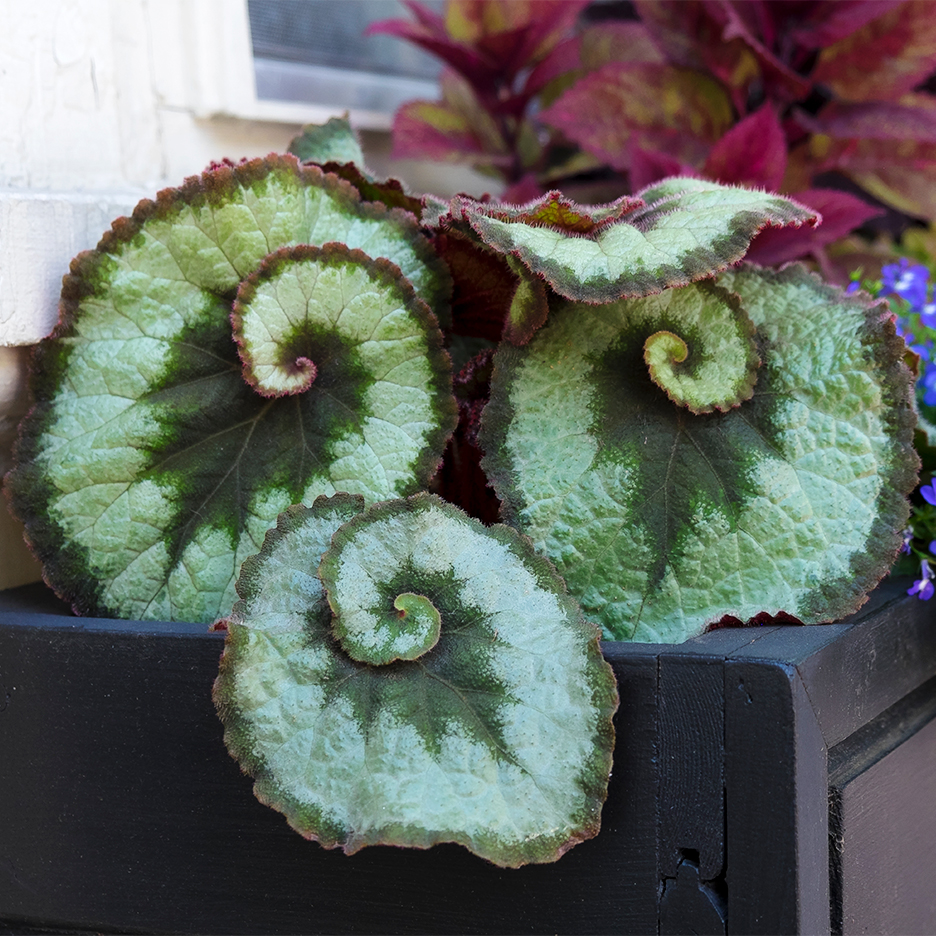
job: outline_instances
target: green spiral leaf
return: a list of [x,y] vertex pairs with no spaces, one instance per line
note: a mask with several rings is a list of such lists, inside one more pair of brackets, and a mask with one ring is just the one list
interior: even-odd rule
[[[504,505],[505,516],[553,560],[586,614],[613,639],[676,642],[697,634],[728,613],[745,621],[761,612],[790,614],[806,623],[828,622],[854,611],[889,568],[898,549],[918,464],[912,445],[911,377],[902,361],[903,346],[885,309],[842,293],[796,265],[775,273],[746,265],[717,277],[717,288],[736,294],[754,325],[763,361],[752,396],[726,411],[695,415],[654,384],[643,357],[649,331],[687,335],[672,321],[653,324],[660,296],[596,306],[556,301],[546,324],[524,348],[502,346],[496,356],[490,403],[483,414],[480,441],[486,453],[483,465]],[[703,305],[706,291],[668,290]]]
[[[553,861],[578,842],[597,834],[610,771],[617,692],[612,671],[600,654],[596,628],[585,622],[550,564],[508,526],[485,527],[435,496],[419,494],[363,509],[363,500],[341,495],[288,509],[269,533],[259,555],[245,562],[214,695],[230,752],[254,778],[259,799],[285,814],[292,828],[328,848],[341,847],[348,855],[374,843],[423,848],[454,841],[502,867]],[[410,658],[382,656],[384,625],[402,610],[421,621],[438,621],[438,634]],[[360,638],[371,661],[348,654],[347,634]],[[312,574],[321,557],[321,581]],[[407,632],[406,623],[389,644]]]
[[[424,487],[435,470],[456,418],[449,363],[431,307],[445,306],[450,280],[410,214],[361,201],[350,184],[289,157],[274,157],[214,170],[139,205],[131,219],[119,219],[95,250],[76,257],[64,282],[61,322],[35,355],[32,383],[37,405],[23,427],[8,488],[50,584],[80,612],[140,619],[210,621],[231,607],[238,567],[261,545],[264,534],[284,507],[345,489],[372,501],[411,493]],[[270,264],[270,251],[335,241],[348,245],[324,250],[344,290],[318,300],[316,325],[299,334],[270,324],[281,347],[301,339],[316,368],[314,386],[302,393],[268,399],[244,381],[229,317],[239,286]],[[344,274],[352,269],[383,270],[400,304],[375,305],[373,280]]]
[[565,201],[559,192],[548,193],[537,202],[522,206],[490,204],[457,195],[445,213],[436,203],[427,207],[424,222],[469,230],[487,246],[517,258],[534,274],[540,276],[562,297],[590,303],[607,303],[626,297],[644,296],[711,276],[742,258],[755,234],[767,225],[783,226],[819,223],[816,213],[785,197],[691,178],[674,178],[650,187],[632,199],[624,198],[605,206],[581,206]]

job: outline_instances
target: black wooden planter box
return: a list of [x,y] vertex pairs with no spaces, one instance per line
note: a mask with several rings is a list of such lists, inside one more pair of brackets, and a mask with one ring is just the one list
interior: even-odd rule
[[349,858],[305,841],[251,795],[251,782],[227,755],[209,695],[223,641],[203,627],[72,618],[41,585],[0,593],[0,932],[365,933],[935,933],[936,924],[936,607],[905,596],[906,581],[879,588],[866,608],[847,623],[818,627],[768,627],[717,631],[679,646],[605,644],[622,686],[615,765],[600,836],[573,849],[555,865],[501,871],[453,845],[422,852],[375,847]]

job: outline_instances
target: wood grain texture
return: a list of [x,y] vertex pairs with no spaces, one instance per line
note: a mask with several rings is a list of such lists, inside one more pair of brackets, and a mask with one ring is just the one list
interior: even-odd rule
[[724,867],[724,681],[722,661],[716,657],[703,657],[663,652],[659,661],[660,732],[659,775],[659,869],[661,877],[675,879],[688,849],[696,854],[696,877],[708,882],[718,878]]
[[932,933],[936,910],[936,891],[932,886],[932,873],[936,863],[936,815],[932,806],[936,799],[936,677],[889,708],[829,752],[830,807],[830,861],[832,877],[838,886],[833,890],[832,925],[833,933]]

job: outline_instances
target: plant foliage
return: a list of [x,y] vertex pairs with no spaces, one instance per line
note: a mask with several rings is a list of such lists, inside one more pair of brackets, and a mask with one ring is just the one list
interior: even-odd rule
[[273,156],[232,167],[222,165],[138,205],[131,219],[119,219],[97,248],[76,258],[64,283],[61,322],[35,354],[32,389],[38,403],[22,427],[17,464],[6,485],[49,583],[80,612],[143,619],[210,621],[229,609],[240,563],[259,549],[265,532],[283,508],[340,490],[378,500],[421,490],[435,471],[456,418],[449,364],[432,307],[444,310],[450,285],[448,274],[408,212],[362,201],[350,183],[289,157]]
[[[916,483],[909,373],[902,363],[903,347],[886,312],[863,298],[851,298],[795,265],[775,274],[751,266],[724,273],[705,292],[691,286],[649,297],[596,306],[554,300],[547,325],[522,349],[503,344],[495,357],[490,402],[482,418],[480,442],[485,451],[484,466],[504,504],[505,516],[554,561],[589,618],[598,621],[611,639],[674,642],[697,634],[727,614],[745,621],[762,611],[789,614],[808,624],[834,620],[855,610],[893,562],[908,513],[906,495]],[[671,380],[645,368],[644,352],[660,334],[677,336],[688,350],[669,365],[676,379],[694,380],[693,393],[716,392],[705,368],[718,369],[728,355],[705,347],[721,330],[716,288],[735,295],[753,324],[762,362],[752,396],[723,412],[708,412],[697,401],[689,411],[672,398]]]
[[[929,0],[852,0],[776,3],[769,0],[634,0],[635,21],[592,21],[604,8],[577,3],[505,3],[500,0],[450,0],[444,18],[430,13],[415,1],[407,4],[418,23],[392,20],[375,29],[416,43],[445,61],[441,101],[406,103],[394,123],[395,151],[399,156],[467,161],[505,180],[507,201],[524,202],[558,186],[568,193],[579,186],[589,202],[637,191],[669,175],[690,175],[788,193],[826,218],[823,227],[766,232],[753,247],[751,259],[771,264],[812,253],[824,258],[822,248],[881,212],[867,200],[827,186],[830,172],[846,177],[869,196],[914,217],[936,219],[936,99],[928,82],[936,68],[936,22]],[[521,41],[544,34],[548,42]]]
[[515,531],[502,525],[487,528],[438,498],[425,494],[364,508],[363,498],[346,495],[317,499],[311,508],[291,507],[267,535],[261,552],[244,563],[215,694],[229,750],[255,779],[258,798],[282,812],[300,834],[350,854],[373,843],[421,847],[454,840],[502,867],[555,860],[571,847],[597,833],[611,765],[617,692],[614,676],[599,650],[597,628],[586,623],[552,567]]

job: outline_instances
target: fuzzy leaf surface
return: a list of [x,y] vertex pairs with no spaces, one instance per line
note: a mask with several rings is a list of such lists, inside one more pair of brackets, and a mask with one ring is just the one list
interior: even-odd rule
[[352,163],[358,166],[364,166],[363,152],[347,118],[336,118],[332,117],[323,125],[306,125],[290,143],[288,151],[304,162],[311,162],[319,165],[330,162],[343,163]]
[[[457,842],[502,867],[555,860],[574,844],[597,833],[610,767],[617,693],[613,675],[599,652],[596,628],[585,622],[550,564],[510,527],[486,527],[432,495],[379,504],[352,518],[355,506],[340,497],[290,509],[268,536],[260,554],[245,564],[214,695],[230,751],[255,779],[258,798],[281,812],[303,836],[350,854],[375,843],[425,848],[441,842]],[[414,659],[375,665],[351,659],[334,638],[331,605],[393,614],[416,595],[438,609],[441,625],[437,643]],[[312,573],[320,559],[324,586]]]
[[[674,178],[654,185],[637,194],[644,204],[629,199],[626,214],[617,213],[617,203],[592,209],[594,218],[588,230],[568,228],[540,222],[537,210],[483,204],[461,195],[453,199],[451,213],[457,222],[466,223],[487,246],[517,258],[533,273],[540,276],[560,295],[579,302],[602,303],[625,297],[643,296],[710,276],[743,257],[754,235],[768,225],[782,226],[818,223],[818,215],[789,199],[777,195],[727,186],[694,178]],[[580,205],[572,215],[576,220],[588,215],[589,209]]]
[[696,416],[675,405],[650,380],[641,357],[648,326],[634,310],[653,300],[625,300],[602,307],[556,302],[548,322],[524,348],[502,346],[496,356],[490,403],[483,414],[480,441],[486,453],[483,465],[504,505],[504,515],[554,561],[589,619],[600,622],[607,636],[623,640],[680,642],[729,614],[744,621],[763,611],[773,615],[783,611],[809,624],[833,620],[853,611],[890,567],[899,546],[918,463],[912,448],[911,377],[902,360],[902,345],[885,308],[827,286],[798,265],[774,273],[745,265],[716,279],[716,284],[736,294],[756,327],[762,362],[753,397],[727,412]]
[[210,621],[231,607],[238,567],[261,544],[265,532],[286,506],[345,489],[373,501],[420,490],[434,471],[456,419],[449,366],[436,320],[422,302],[396,313],[416,328],[411,337],[395,337],[386,322],[373,322],[372,347],[355,346],[342,331],[356,315],[354,295],[345,294],[342,329],[322,329],[314,341],[318,373],[313,391],[275,400],[259,395],[243,378],[229,317],[239,284],[254,274],[272,248],[339,240],[370,255],[389,257],[430,304],[447,302],[448,278],[409,214],[361,202],[352,186],[290,157],[274,157],[207,173],[138,206],[132,219],[120,219],[96,249],[77,257],[63,286],[62,321],[37,350],[32,381],[37,405],[22,429],[16,466],[9,481],[13,505],[53,587],[80,612],[139,619]]

